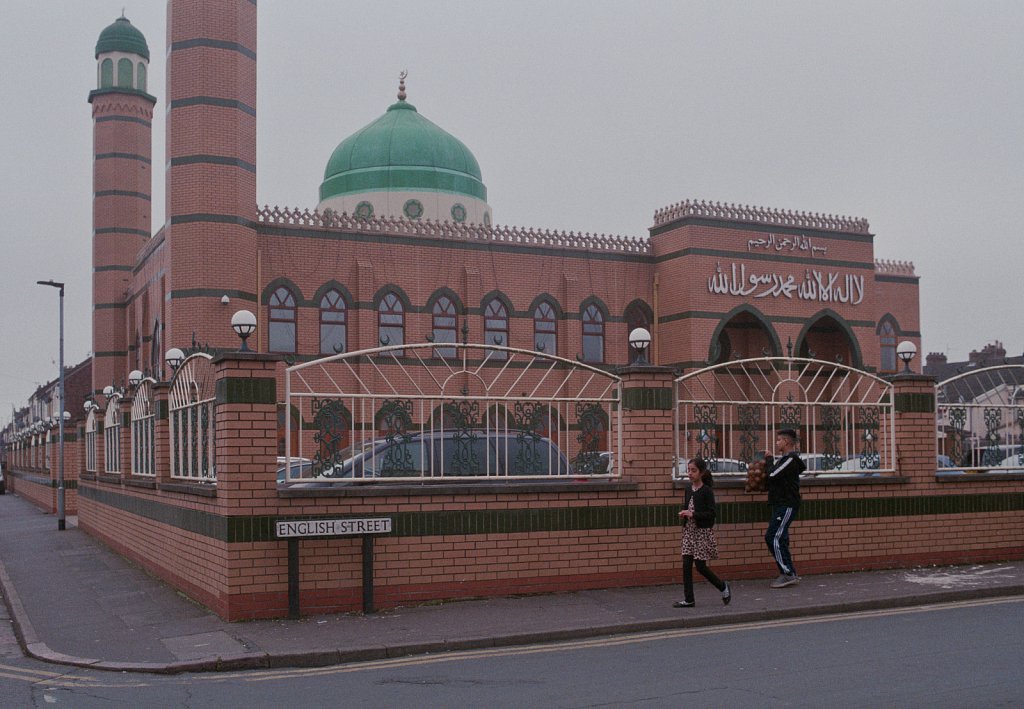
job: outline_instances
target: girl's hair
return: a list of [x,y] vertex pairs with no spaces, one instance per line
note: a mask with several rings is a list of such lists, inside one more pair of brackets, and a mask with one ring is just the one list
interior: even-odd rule
[[697,457],[689,459],[688,463],[693,464],[698,469],[701,474],[701,482],[706,485],[713,486],[713,476],[707,465],[706,461],[703,458]]

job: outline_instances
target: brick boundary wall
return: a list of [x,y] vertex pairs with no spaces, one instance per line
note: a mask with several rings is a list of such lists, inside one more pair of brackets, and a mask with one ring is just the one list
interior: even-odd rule
[[[223,355],[214,360],[217,380],[217,486],[195,486],[166,478],[166,387],[156,387],[158,464],[157,480],[81,481],[79,526],[230,621],[287,615],[287,543],[272,536],[278,518],[392,517],[394,533],[375,539],[375,601],[379,609],[445,599],[674,583],[679,583],[679,510],[683,489],[669,477],[673,452],[672,372],[658,367],[623,370],[623,478],[617,481],[465,486],[380,488],[371,486],[334,491],[278,491],[275,480],[277,373],[281,363],[268,355]],[[804,506],[791,534],[794,559],[803,574],[1024,558],[1024,475],[974,475],[942,481],[935,476],[934,381],[911,374],[894,379],[899,459],[895,478],[808,482],[803,488]],[[301,606],[304,614],[358,610],[361,606],[361,561],[359,537],[300,541]],[[719,522],[716,526],[721,556],[715,567],[725,578],[769,578],[776,571],[762,539],[768,511],[763,494],[748,494],[732,482],[718,487]]]

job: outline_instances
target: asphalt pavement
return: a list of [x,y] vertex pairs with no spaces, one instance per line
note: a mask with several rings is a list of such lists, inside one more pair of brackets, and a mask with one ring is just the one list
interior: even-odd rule
[[732,604],[724,607],[715,588],[698,580],[695,608],[675,609],[672,602],[682,599],[681,585],[458,601],[392,609],[369,615],[343,614],[305,617],[299,620],[226,622],[79,530],[72,516],[65,531],[58,531],[56,518],[11,493],[0,497],[0,589],[23,651],[31,657],[54,663],[119,671],[166,672],[233,670],[243,668],[317,666],[446,651],[538,643],[577,638],[690,627],[721,625],[1024,594],[1024,561],[807,576],[796,587],[769,589],[769,579],[732,581]]

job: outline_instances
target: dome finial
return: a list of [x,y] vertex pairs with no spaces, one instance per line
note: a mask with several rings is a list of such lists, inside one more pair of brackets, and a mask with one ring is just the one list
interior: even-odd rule
[[406,99],[405,80],[408,74],[408,70],[403,70],[400,74],[399,93],[398,91],[397,98],[401,101],[407,100]]

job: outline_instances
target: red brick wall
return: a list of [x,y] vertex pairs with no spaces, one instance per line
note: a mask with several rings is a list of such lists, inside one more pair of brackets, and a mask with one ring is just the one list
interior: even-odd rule
[[[82,483],[136,498],[229,517],[380,516],[411,512],[679,505],[683,492],[671,483],[673,415],[671,409],[624,409],[623,481],[633,484],[572,491],[516,493],[505,488],[492,493],[342,497],[284,497],[277,491],[273,469],[275,405],[230,403],[218,407],[218,484],[215,498],[160,485],[148,489],[89,480]],[[380,608],[437,599],[677,582],[679,530],[673,526],[629,528],[406,537],[384,536],[375,541],[375,601]],[[279,541],[224,543],[109,506],[87,496],[80,501],[81,526],[229,619],[283,616],[287,611],[287,544]],[[815,520],[797,520],[792,533],[793,556],[801,573],[811,573],[1024,557],[1024,511],[997,513]],[[936,483],[934,457],[934,414],[904,410],[898,417],[898,480],[864,484],[806,484],[803,491],[804,501],[1020,491],[1018,481]],[[302,606],[305,613],[359,609],[361,602],[361,559],[359,538],[300,541]],[[769,577],[775,569],[763,541],[764,521],[717,525],[721,556],[715,567],[726,578]],[[218,378],[264,378],[272,376],[277,363],[256,356],[218,363]],[[671,386],[671,372],[631,370],[623,374],[625,388]],[[896,379],[897,395],[931,393],[930,379],[913,376]],[[731,486],[717,490],[719,504],[757,502],[764,498]]]

